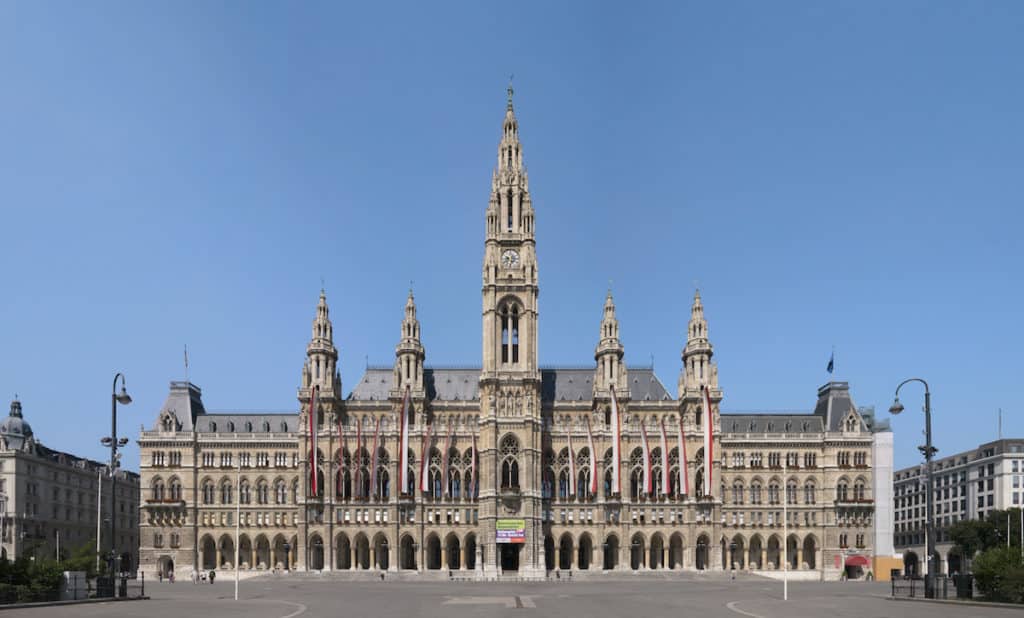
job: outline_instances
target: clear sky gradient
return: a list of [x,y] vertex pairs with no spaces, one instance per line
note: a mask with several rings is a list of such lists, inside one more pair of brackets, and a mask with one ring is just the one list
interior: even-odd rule
[[[674,393],[695,280],[701,287],[728,411],[812,409],[833,344],[837,379],[848,380],[858,405],[875,405],[884,419],[898,381],[920,375],[932,385],[936,444],[945,455],[997,437],[997,408],[1004,408],[1003,435],[1024,437],[1020,400],[1024,251],[1021,247],[1024,137],[1024,2],[907,2],[552,3],[136,3],[0,2],[0,293],[0,390],[5,401],[18,394],[37,436],[49,446],[103,459],[112,376],[125,371],[134,403],[120,411],[120,432],[133,438],[154,420],[171,380],[184,378],[183,346],[209,409],[292,411],[322,276],[327,290],[346,393],[367,363],[391,363],[410,279],[415,287],[428,363],[476,365],[481,361],[480,293],[484,219],[510,72],[536,211],[541,289],[541,363],[591,364],[605,292],[612,279],[628,364],[650,364]],[[894,421],[899,467],[920,461],[923,392],[912,385],[905,392],[906,413]],[[137,469],[135,441],[123,461]]]

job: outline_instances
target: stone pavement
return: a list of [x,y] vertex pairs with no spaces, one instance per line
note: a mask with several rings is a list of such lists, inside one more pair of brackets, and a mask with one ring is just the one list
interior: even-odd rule
[[742,618],[790,618],[834,616],[838,618],[880,618],[894,616],[912,618],[975,617],[979,618],[1024,617],[1020,610],[887,601],[888,585],[883,583],[843,582],[790,584],[790,601],[782,601],[782,582],[748,577],[732,580],[726,575],[686,573],[663,577],[651,574],[638,576],[618,575],[603,581],[596,577],[586,581],[530,583],[469,583],[425,581],[355,581],[306,575],[268,576],[241,581],[241,601],[233,601],[233,582],[229,577],[212,584],[166,583],[145,586],[153,600],[4,611],[0,618],[53,616],[58,618],[138,616],[160,618],[187,616],[226,618],[317,618],[324,617],[393,618],[420,617],[475,618],[480,616],[622,618],[652,618],[686,616]]

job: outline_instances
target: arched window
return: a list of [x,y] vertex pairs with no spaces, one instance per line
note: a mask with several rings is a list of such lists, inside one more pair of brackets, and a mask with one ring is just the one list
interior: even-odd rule
[[519,446],[518,441],[515,436],[509,435],[502,439],[500,446],[500,453],[502,457],[501,474],[501,489],[519,490],[519,467],[518,462]]
[[786,491],[786,498],[787,504],[793,505],[797,504],[797,497],[798,489],[796,480],[791,479],[787,482]]
[[152,489],[152,499],[155,501],[163,501],[165,497],[165,487],[164,483],[161,479],[157,479],[153,482]]
[[170,490],[170,499],[173,501],[182,501],[182,487],[180,481],[176,478],[171,479],[169,488]]
[[501,359],[503,363],[518,363],[519,337],[519,310],[518,306],[512,303],[504,303],[499,312],[499,318],[501,321]]
[[762,488],[761,481],[756,479],[751,483],[750,490],[750,496],[751,504],[758,505],[762,503],[762,494],[761,492]]
[[774,479],[769,482],[768,493],[768,503],[774,505],[780,504],[780,489],[779,480]]
[[265,505],[269,503],[269,488],[265,480],[259,480],[257,487],[257,500],[258,504]]
[[809,505],[816,504],[816,497],[815,486],[812,481],[807,481],[804,486],[804,503]]
[[215,496],[216,490],[213,482],[209,480],[204,480],[202,487],[203,503],[207,505],[212,505],[215,501]]
[[641,448],[635,448],[631,454],[629,463],[630,477],[630,496],[635,501],[641,501],[644,497],[644,466],[643,453]]
[[251,490],[250,485],[248,480],[242,480],[240,484],[239,493],[239,500],[240,504],[251,504]]
[[837,485],[837,492],[836,497],[838,501],[847,501],[849,498],[849,484],[848,480],[844,479],[840,479]]
[[733,504],[740,505],[744,504],[744,490],[742,482],[743,481],[737,480],[733,482],[732,491],[732,498]]
[[275,504],[287,504],[287,491],[285,482],[283,480],[279,480],[275,482]]
[[232,490],[232,486],[230,482],[224,481],[221,486],[221,504],[232,504],[233,500],[232,499],[233,494]]
[[855,501],[863,501],[865,498],[865,484],[864,480],[858,478],[855,482],[853,496]]

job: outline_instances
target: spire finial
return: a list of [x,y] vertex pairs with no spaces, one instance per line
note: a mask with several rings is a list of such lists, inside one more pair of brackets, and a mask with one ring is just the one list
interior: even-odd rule
[[514,92],[512,84],[514,78],[514,74],[510,74],[509,83],[507,89],[507,110],[512,112],[513,108],[513,94]]

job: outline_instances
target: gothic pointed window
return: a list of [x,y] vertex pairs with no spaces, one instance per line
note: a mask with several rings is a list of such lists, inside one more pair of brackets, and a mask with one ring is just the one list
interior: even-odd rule
[[519,445],[518,440],[513,436],[509,435],[502,439],[500,452],[503,457],[501,469],[501,485],[502,489],[508,489],[519,490],[519,467],[518,463]]
[[506,304],[499,313],[499,318],[501,321],[502,334],[501,335],[501,359],[502,363],[508,363],[510,358],[509,351],[509,347],[510,341],[508,308]]
[[512,363],[519,363],[519,331],[518,324],[519,316],[517,307],[513,306],[512,310],[511,323]]

